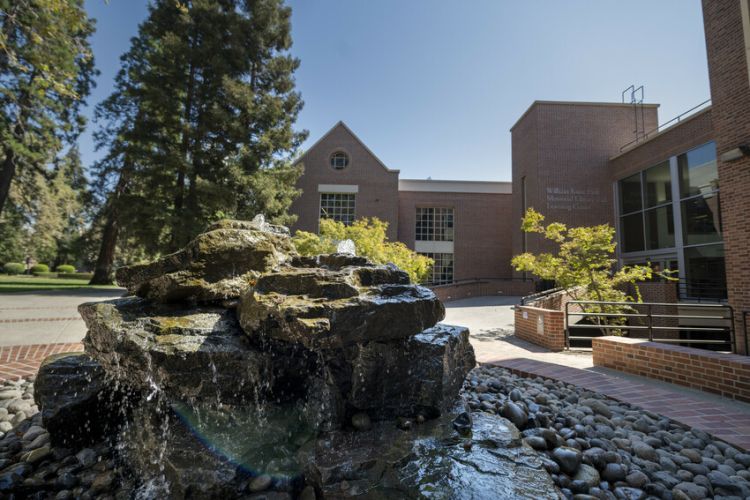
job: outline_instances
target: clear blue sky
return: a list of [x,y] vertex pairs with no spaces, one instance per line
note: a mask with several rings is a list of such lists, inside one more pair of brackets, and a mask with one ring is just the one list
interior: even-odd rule
[[[296,81],[306,103],[297,125],[310,131],[309,146],[339,120],[344,120],[390,168],[400,169],[402,178],[509,180],[511,173],[510,127],[534,100],[620,101],[621,91],[632,83],[645,85],[647,102],[659,102],[662,123],[710,97],[700,0],[563,0],[477,0],[458,2],[451,0],[290,0],[293,11],[293,54],[302,60]],[[120,57],[146,14],[146,0],[86,0],[86,7],[99,26],[92,42],[100,72],[98,86],[89,100],[90,108],[110,93]],[[96,157],[89,133],[80,140],[84,161],[90,164]]]

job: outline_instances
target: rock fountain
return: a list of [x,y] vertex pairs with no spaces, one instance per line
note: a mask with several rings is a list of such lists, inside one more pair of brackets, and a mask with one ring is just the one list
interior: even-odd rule
[[79,307],[88,328],[84,354],[64,355],[45,361],[37,378],[35,395],[54,445],[72,447],[106,437],[114,441],[119,458],[136,482],[136,498],[217,498],[252,497],[262,490],[267,498],[344,498],[361,496],[368,498],[492,498],[557,496],[538,457],[522,443],[517,429],[504,418],[470,412],[459,396],[465,377],[476,364],[467,329],[438,323],[444,316],[443,305],[429,289],[410,283],[407,274],[392,265],[375,265],[353,254],[351,245],[343,244],[340,254],[300,257],[294,249],[287,229],[256,219],[252,221],[221,221],[211,226],[184,249],[152,263],[119,269],[116,279],[132,293],[128,297]]

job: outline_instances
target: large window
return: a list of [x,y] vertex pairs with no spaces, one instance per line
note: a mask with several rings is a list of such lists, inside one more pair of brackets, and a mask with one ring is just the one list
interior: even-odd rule
[[434,263],[431,275],[426,284],[433,285],[449,284],[453,282],[453,253],[421,253],[424,255],[434,260]]
[[416,234],[415,239],[418,241],[454,241],[454,212],[453,208],[416,208]]
[[685,283],[680,290],[689,297],[726,298],[723,246],[721,228],[719,188],[715,144],[710,142],[620,181],[618,185],[619,239],[620,250],[626,261],[646,260],[657,263],[677,256],[680,260],[679,276]]
[[659,164],[644,171],[624,179],[619,182],[621,244],[621,250],[626,253],[669,248],[675,247],[675,238],[672,203],[670,166],[668,161]]
[[320,198],[320,219],[332,219],[338,222],[342,222],[348,226],[355,221],[355,194],[343,193],[321,193]]

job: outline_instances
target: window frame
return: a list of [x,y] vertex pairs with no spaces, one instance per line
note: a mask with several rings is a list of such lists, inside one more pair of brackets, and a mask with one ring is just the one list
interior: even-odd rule
[[[318,225],[320,225],[320,220],[325,219],[329,219],[343,223],[348,226],[352,224],[356,219],[356,193],[341,193],[321,192],[319,195],[319,210]],[[324,208],[324,197],[333,197],[333,201],[336,202],[343,203],[345,198],[351,198],[351,219],[350,221],[338,219],[334,211],[333,216],[324,216],[323,212]],[[341,206],[335,207],[334,205],[333,210],[337,209],[350,208]]]

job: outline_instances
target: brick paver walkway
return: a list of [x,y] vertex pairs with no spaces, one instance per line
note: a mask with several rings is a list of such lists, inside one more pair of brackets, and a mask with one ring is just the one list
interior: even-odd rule
[[43,359],[52,354],[67,352],[75,352],[82,351],[83,347],[81,343],[58,343],[54,344],[41,344],[17,346],[8,346],[0,347],[0,382],[7,380],[16,380],[36,374]]

